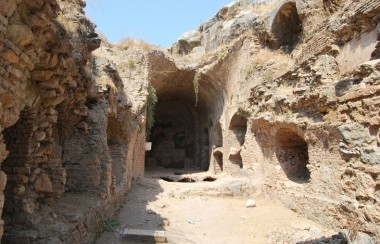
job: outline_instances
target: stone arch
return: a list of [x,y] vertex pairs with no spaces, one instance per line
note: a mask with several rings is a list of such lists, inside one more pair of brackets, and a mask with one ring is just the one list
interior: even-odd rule
[[276,132],[275,142],[276,148],[275,148],[277,160],[288,178],[288,179],[297,181],[300,180],[310,180],[310,172],[307,166],[309,157],[308,156],[308,146],[305,140],[293,130],[288,128],[281,128]]
[[229,149],[227,157],[229,163],[228,166],[229,170],[234,174],[238,172],[239,170],[243,168],[243,161],[241,155],[241,151],[244,144],[247,131],[248,119],[242,115],[235,113],[231,118],[229,125],[228,139]]
[[[208,76],[204,74],[198,73],[194,70],[182,70],[174,66],[172,62],[165,59],[162,55],[157,54],[150,57],[149,77],[151,85],[156,89],[156,93],[158,100],[155,111],[155,124],[151,132],[152,150],[146,154],[146,159],[147,165],[155,165],[171,168],[196,168],[204,171],[208,169],[210,165],[211,155],[210,145],[214,145],[213,137],[209,135],[214,131],[208,131],[212,128],[209,122],[218,120],[222,111],[224,102],[223,98],[222,87]],[[164,66],[170,67],[171,72],[162,72]]]
[[230,122],[229,128],[233,133],[235,135],[236,139],[239,143],[240,147],[241,145],[242,147],[245,142],[245,136],[247,131],[247,127],[248,121],[245,117],[237,113],[233,115]]
[[282,48],[285,52],[290,53],[292,52],[298,42],[300,41],[302,32],[302,22],[299,16],[295,2],[288,2],[282,5],[275,15],[271,27],[271,31],[275,39],[274,44],[274,48]]

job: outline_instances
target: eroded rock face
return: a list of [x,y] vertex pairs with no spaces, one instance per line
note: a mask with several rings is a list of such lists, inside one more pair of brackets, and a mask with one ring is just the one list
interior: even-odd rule
[[[376,1],[307,1],[279,1],[275,4],[251,5],[247,8],[235,4],[222,9],[216,16],[190,35],[184,35],[181,42],[176,43],[171,50],[178,66],[185,70],[199,70],[217,89],[217,93],[222,95],[223,104],[217,103],[214,113],[210,116],[210,125],[206,126],[210,134],[210,170],[218,173],[223,172],[235,175],[248,175],[258,182],[264,182],[260,191],[280,200],[290,208],[310,218],[337,228],[355,229],[369,234],[378,241],[380,236],[379,221],[379,176],[377,169],[380,159],[378,98],[380,70],[378,64],[379,16],[380,4]],[[195,56],[194,51],[185,50],[183,43],[189,45],[195,35],[200,44],[195,48],[207,50],[209,54]],[[184,63],[181,55],[186,54],[191,63]],[[236,22],[241,26],[233,30]],[[218,49],[219,44],[228,46]],[[256,11],[261,6],[262,11]]]

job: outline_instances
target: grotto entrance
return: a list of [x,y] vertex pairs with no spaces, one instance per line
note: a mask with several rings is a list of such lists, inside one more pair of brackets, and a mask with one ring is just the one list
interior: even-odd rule
[[157,71],[151,66],[151,84],[155,89],[158,101],[155,108],[154,115],[155,122],[153,127],[150,132],[150,136],[149,141],[152,142],[152,149],[146,153],[145,167],[147,171],[155,169],[173,169],[174,172],[191,172],[208,171],[210,167],[211,154],[214,137],[213,137],[218,118],[219,112],[218,108],[223,106],[223,100],[218,90],[208,77],[198,74],[192,70],[177,70],[172,73],[161,73],[162,67]]
[[274,48],[280,48],[287,53],[291,53],[296,45],[299,41],[301,37],[302,31],[302,23],[297,10],[296,4],[292,2],[288,2],[281,7],[274,18],[271,30],[276,40],[273,44]]
[[155,113],[155,124],[151,132],[152,151],[148,153],[149,166],[157,166],[167,168],[174,168],[178,169],[194,167],[199,167],[200,163],[196,153],[201,149],[196,147],[195,143],[201,138],[194,132],[198,129],[196,124],[195,115],[195,109],[179,99],[180,98],[173,98],[161,98],[157,105]]

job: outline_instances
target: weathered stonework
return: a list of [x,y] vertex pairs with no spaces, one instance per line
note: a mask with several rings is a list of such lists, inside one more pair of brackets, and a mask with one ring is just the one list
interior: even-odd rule
[[[5,230],[3,236],[3,221],[0,232],[4,242],[11,243],[62,243],[91,242],[97,233],[102,231],[104,221],[114,214],[131,184],[135,161],[143,162],[143,156],[134,151],[141,151],[141,128],[145,127],[144,121],[139,118],[144,116],[143,108],[145,97],[144,92],[135,95],[136,99],[141,96],[139,104],[131,102],[117,71],[113,69],[111,61],[99,64],[97,56],[91,56],[91,52],[100,47],[100,40],[94,32],[94,25],[85,18],[83,10],[85,3],[80,0],[65,1],[45,0],[31,1],[25,0],[9,0],[1,2],[0,15],[0,127],[1,135],[0,140],[1,182],[0,205]],[[82,200],[91,197],[88,205],[82,206]],[[120,136],[119,141],[114,143],[113,135]],[[102,78],[108,78],[108,82],[102,84]],[[132,106],[140,106],[138,110],[131,109]],[[75,217],[75,222],[69,219]]]
[[[241,1],[221,9],[216,16],[197,30],[187,34],[167,52],[154,50],[149,45],[128,43],[113,45],[105,41],[101,44],[92,24],[83,15],[84,2],[80,0],[4,0],[0,9],[0,187],[1,236],[4,243],[91,243],[103,230],[104,221],[115,214],[131,185],[133,177],[143,176],[145,169],[151,167],[191,168],[239,177],[251,177],[257,193],[262,193],[280,201],[296,212],[334,228],[357,230],[369,234],[378,241],[380,237],[380,131],[379,107],[380,101],[379,18],[380,4],[376,1],[300,1],[273,1],[269,4],[254,5]],[[157,91],[156,123],[151,132],[152,150],[145,155],[147,84],[152,85]]]
[[[380,70],[378,57],[379,39],[379,14],[380,6],[377,1],[308,1],[281,1],[267,10],[267,15],[258,15],[246,30],[238,39],[224,28],[216,28],[235,18],[240,18],[243,14],[236,13],[238,7],[227,7],[219,12],[213,19],[198,30],[198,45],[188,52],[182,47],[184,41],[176,43],[171,50],[174,55],[188,53],[195,63],[184,65],[183,72],[190,70],[201,70],[204,80],[200,81],[199,90],[208,89],[202,85],[209,81],[217,89],[216,94],[223,95],[221,101],[211,109],[210,123],[204,126],[210,131],[210,171],[218,173],[223,172],[239,176],[250,176],[258,185],[257,192],[264,192],[274,198],[279,199],[290,208],[312,219],[336,228],[359,230],[369,234],[378,240],[380,235],[379,222],[378,166],[380,159],[378,98]],[[201,47],[210,52],[207,59],[196,56]],[[302,38],[294,27],[299,17],[302,27]],[[293,37],[280,34],[286,28],[295,33]],[[222,44],[228,47],[223,49],[209,48]],[[177,58],[178,67],[183,63],[183,58]],[[230,38],[222,40],[218,38],[229,34]],[[193,35],[184,35],[184,39],[192,37]],[[215,36],[212,41],[207,36]]]

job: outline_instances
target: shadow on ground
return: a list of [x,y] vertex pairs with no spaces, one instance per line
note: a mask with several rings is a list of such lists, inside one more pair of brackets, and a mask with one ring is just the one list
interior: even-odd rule
[[[166,219],[162,217],[157,213],[153,211],[149,208],[149,204],[151,204],[157,200],[157,195],[164,191],[163,190],[158,181],[158,179],[144,179],[146,180],[136,179],[133,183],[131,189],[126,196],[124,204],[117,214],[113,219],[120,223],[120,225],[114,229],[108,232],[104,232],[95,243],[101,244],[105,243],[109,244],[124,243],[140,243],[142,242],[137,242],[122,235],[123,230],[127,228],[131,229],[154,230],[165,230],[165,225]],[[153,238],[150,240],[145,240],[144,243],[156,243]]]

